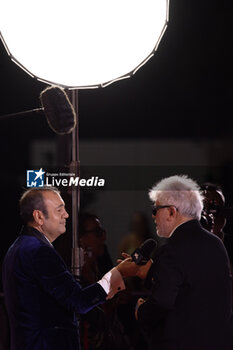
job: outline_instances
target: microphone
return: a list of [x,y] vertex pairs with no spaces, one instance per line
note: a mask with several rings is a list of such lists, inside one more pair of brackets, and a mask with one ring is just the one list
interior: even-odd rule
[[77,117],[73,107],[69,99],[64,90],[56,86],[46,88],[46,89],[41,92],[40,97],[42,108],[38,108],[25,111],[8,114],[0,116],[0,120],[6,119],[8,118],[29,115],[33,113],[37,113],[44,112],[48,123],[51,129],[56,133],[61,135],[70,133],[74,129],[76,125],[76,121]]
[[147,261],[149,261],[151,257],[151,255],[153,251],[157,245],[157,242],[153,239],[147,239],[147,240],[143,242],[139,248],[138,248],[131,254],[132,260],[133,261],[138,265],[143,265],[147,263]]
[[48,123],[52,130],[56,133],[61,135],[68,134],[75,128],[76,124],[76,114],[72,105],[67,95],[63,89],[56,86],[52,86],[47,88],[40,93],[40,100]]

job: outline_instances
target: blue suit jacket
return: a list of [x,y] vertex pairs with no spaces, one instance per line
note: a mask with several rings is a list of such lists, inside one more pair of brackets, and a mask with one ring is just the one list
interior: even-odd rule
[[106,298],[106,294],[103,288],[97,283],[83,289],[68,270],[62,259],[53,247],[39,231],[29,227],[25,227],[20,235],[9,249],[5,257],[3,268],[3,285],[7,310],[9,318],[11,331],[11,350],[75,350],[79,349],[76,313],[85,313],[97,305],[104,302]]

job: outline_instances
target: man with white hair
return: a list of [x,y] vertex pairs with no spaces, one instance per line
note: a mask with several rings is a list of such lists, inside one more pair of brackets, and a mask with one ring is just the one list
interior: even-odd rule
[[146,281],[150,286],[151,292],[147,300],[139,299],[136,306],[135,315],[146,333],[150,350],[227,350],[233,349],[231,331],[232,304],[231,295],[231,276],[228,257],[225,249],[220,239],[203,228],[199,222],[203,206],[203,198],[196,182],[184,175],[180,176],[176,175],[163,179],[152,188],[149,195],[154,204],[152,216],[156,224],[158,236],[168,238],[167,243],[158,249],[154,258],[154,262],[147,275]]

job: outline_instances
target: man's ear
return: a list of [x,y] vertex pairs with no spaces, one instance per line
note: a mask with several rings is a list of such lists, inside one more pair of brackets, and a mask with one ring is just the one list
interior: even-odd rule
[[168,217],[173,218],[174,218],[174,217],[176,213],[176,208],[172,206],[169,208],[170,216]]
[[33,216],[34,220],[38,225],[42,225],[44,222],[44,213],[43,215],[42,211],[38,210],[34,210],[33,212]]

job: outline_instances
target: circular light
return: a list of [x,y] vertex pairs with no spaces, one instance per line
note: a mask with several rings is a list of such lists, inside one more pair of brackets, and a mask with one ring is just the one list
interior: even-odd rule
[[70,88],[93,87],[103,86],[113,81],[130,76],[153,55],[166,28],[168,19],[168,0],[65,0],[5,0],[0,4],[0,23],[1,37],[11,58],[31,75],[46,82]]

